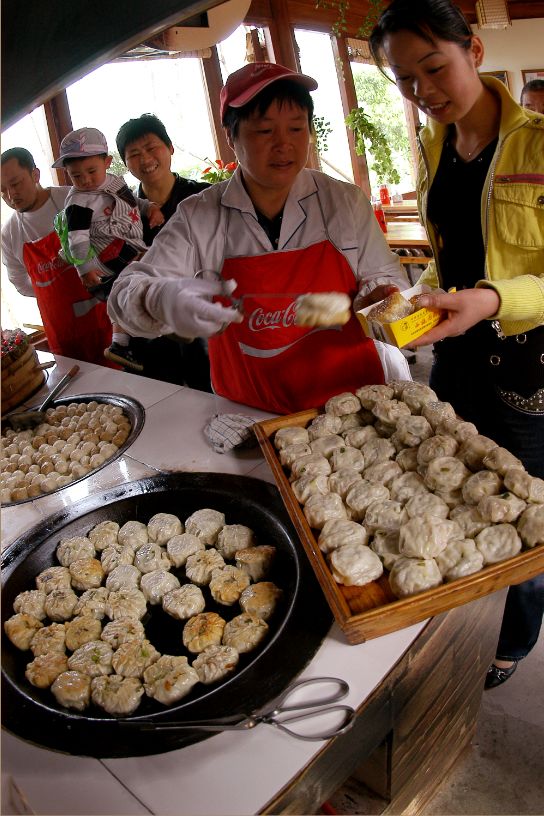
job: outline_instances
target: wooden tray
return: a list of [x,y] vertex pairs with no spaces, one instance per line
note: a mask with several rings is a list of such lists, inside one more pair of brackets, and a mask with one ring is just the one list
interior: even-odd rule
[[314,409],[263,421],[254,426],[255,433],[265,457],[271,468],[280,493],[314,571],[336,620],[344,632],[348,641],[354,644],[395,631],[513,584],[520,583],[544,571],[544,546],[540,545],[494,565],[487,566],[477,573],[406,598],[397,599],[390,590],[388,578],[385,574],[375,581],[361,587],[349,587],[337,584],[331,573],[314,535],[294,494],[273,445],[273,436],[278,429],[295,426],[306,427],[320,412]]

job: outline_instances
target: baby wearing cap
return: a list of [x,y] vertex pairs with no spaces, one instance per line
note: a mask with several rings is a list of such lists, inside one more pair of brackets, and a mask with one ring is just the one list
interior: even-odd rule
[[[97,128],[84,127],[67,134],[61,142],[59,157],[52,166],[65,169],[74,185],[65,200],[65,209],[56,217],[55,226],[62,244],[61,254],[65,261],[75,265],[85,287],[100,299],[106,299],[116,278],[128,263],[140,257],[146,249],[143,239],[142,214],[147,217],[151,228],[165,222],[159,205],[135,197],[122,178],[106,172],[112,163],[105,137]],[[130,344],[131,337],[113,322],[112,344],[103,352],[106,358],[135,371],[143,371],[143,366],[136,358]]]

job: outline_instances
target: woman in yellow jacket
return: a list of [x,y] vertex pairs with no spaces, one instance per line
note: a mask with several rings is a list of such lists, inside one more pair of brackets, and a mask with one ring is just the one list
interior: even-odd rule
[[[430,383],[441,399],[451,402],[460,416],[475,423],[479,431],[518,456],[532,475],[544,478],[544,116],[520,108],[502,83],[478,76],[484,48],[457,7],[448,0],[394,0],[382,14],[370,38],[371,50],[380,68],[387,59],[401,94],[423,111],[429,121],[419,134],[418,204],[435,256],[422,280],[451,293],[426,295],[422,304],[445,310],[447,318],[413,345],[433,344],[434,360]],[[487,689],[505,681],[538,640],[544,605],[544,575],[509,590],[495,663],[488,670]]]

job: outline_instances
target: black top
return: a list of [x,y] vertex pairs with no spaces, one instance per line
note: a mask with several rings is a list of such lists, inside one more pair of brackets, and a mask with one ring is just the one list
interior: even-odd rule
[[282,222],[283,210],[276,216],[272,219],[270,219],[258,210],[256,209],[257,220],[266,233],[274,249],[278,249],[278,245]]
[[[211,185],[206,182],[199,182],[186,179],[174,172],[175,180],[169,199],[160,207],[165,219],[165,224],[170,219],[175,212],[179,203],[186,198],[203,190]],[[143,240],[149,247],[164,224],[151,229],[144,218]],[[140,183],[138,191],[138,197],[143,198],[147,198]]]

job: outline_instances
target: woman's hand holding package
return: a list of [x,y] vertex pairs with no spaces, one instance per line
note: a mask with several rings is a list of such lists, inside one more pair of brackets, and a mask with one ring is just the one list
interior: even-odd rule
[[410,344],[410,348],[431,344],[448,337],[461,335],[480,321],[488,319],[497,313],[500,305],[500,299],[496,291],[491,288],[481,288],[465,289],[458,292],[446,294],[424,294],[418,300],[418,306],[433,309],[443,310],[447,313],[445,319],[432,329]]
[[146,309],[153,318],[165,324],[171,332],[185,338],[202,337],[209,337],[219,332],[232,322],[239,323],[243,321],[243,315],[234,307],[225,307],[221,303],[212,301],[213,296],[227,296],[233,292],[237,285],[235,280],[223,281],[212,281],[200,279],[179,277],[151,283],[146,293],[145,304]]

